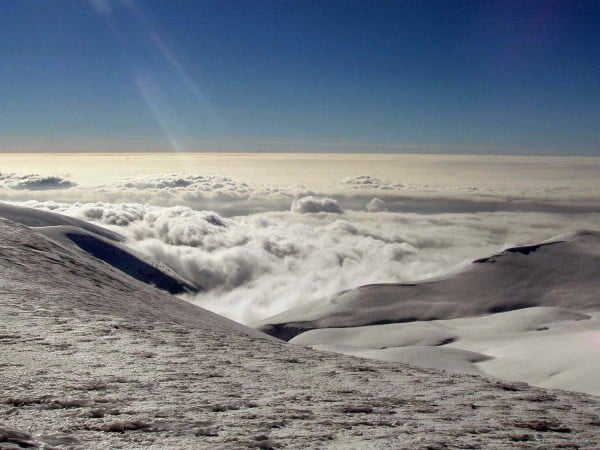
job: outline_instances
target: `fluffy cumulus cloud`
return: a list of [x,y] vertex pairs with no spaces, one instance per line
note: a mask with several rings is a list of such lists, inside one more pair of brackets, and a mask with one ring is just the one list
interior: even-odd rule
[[252,190],[246,183],[234,181],[228,177],[184,174],[168,174],[164,175],[158,175],[127,178],[119,182],[115,183],[110,187],[118,191],[139,190],[146,192],[168,191],[166,192],[183,192],[189,194],[201,195],[218,200],[246,199],[252,194]]
[[370,212],[379,212],[384,211],[387,209],[384,201],[376,197],[373,197],[366,206],[366,210]]
[[359,175],[357,176],[349,177],[342,180],[341,184],[345,187],[352,189],[368,189],[391,190],[401,189],[405,186],[400,183],[395,183],[375,177],[367,175]]
[[226,218],[217,212],[180,206],[168,207],[135,203],[83,203],[27,202],[28,206],[46,209],[91,221],[119,232],[127,237],[130,246],[167,264],[182,276],[205,289],[202,293],[186,297],[190,301],[239,321],[251,323],[294,306],[364,284],[384,282],[408,282],[441,275],[475,259],[486,256],[507,246],[539,241],[548,237],[600,222],[600,214],[512,213],[490,213],[421,214],[386,212],[347,211],[336,214],[298,214],[291,211],[270,211]]
[[185,278],[206,289],[188,300],[242,322],[250,323],[294,306],[364,284],[386,282],[408,282],[439,275],[509,245],[540,241],[554,235],[582,228],[594,228],[600,221],[600,205],[596,191],[591,197],[586,190],[576,194],[563,190],[520,193],[499,190],[482,194],[480,190],[428,191],[428,187],[396,184],[366,175],[348,178],[328,189],[311,190],[298,186],[252,185],[226,177],[188,174],[153,175],[125,179],[114,183],[90,187],[76,186],[60,177],[2,174],[0,178],[0,199],[65,214],[99,224],[123,234],[132,247],[167,264]]
[[229,217],[274,211],[290,211],[305,213],[338,213],[346,211],[438,213],[444,212],[525,211],[584,212],[600,210],[600,202],[595,191],[581,190],[574,192],[563,189],[529,190],[448,188],[408,184],[392,183],[369,175],[360,175],[314,190],[299,186],[284,186],[268,184],[250,184],[222,176],[191,174],[163,174],[132,177],[108,184],[93,186],[77,186],[72,181],[55,176],[0,174],[0,200],[75,203],[145,204],[164,207],[185,206],[195,210],[212,210],[225,217]]
[[0,173],[0,189],[4,188],[14,190],[28,190],[33,191],[46,190],[65,189],[74,187],[76,184],[70,180],[57,176],[30,174]]
[[182,174],[166,174],[129,178],[104,187],[105,191],[113,195],[111,201],[120,200],[127,200],[163,206],[182,205],[197,209],[218,209],[227,215],[246,214],[263,210],[283,210],[288,208],[296,194],[293,190],[271,185],[253,186],[221,176]]
[[[284,187],[273,185],[265,185],[251,186],[246,183],[233,180],[227,177],[208,175],[174,174],[143,176],[127,178],[117,182],[96,186],[76,186],[71,181],[56,177],[43,177],[35,175],[0,175],[0,199],[12,201],[29,201],[69,203],[137,203],[161,206],[175,206],[182,205],[198,210],[217,210],[222,214],[229,216],[274,210],[288,210],[295,198],[311,194],[300,187]],[[69,187],[73,189],[63,189]]]
[[342,210],[335,199],[325,197],[307,196],[298,199],[293,202],[291,206],[291,211],[298,213],[314,213],[323,212],[341,214]]

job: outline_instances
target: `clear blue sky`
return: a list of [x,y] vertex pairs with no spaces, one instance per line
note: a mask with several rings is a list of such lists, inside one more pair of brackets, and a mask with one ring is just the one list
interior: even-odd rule
[[387,2],[299,1],[4,0],[0,2],[0,151],[96,151],[101,150],[148,151],[384,151],[454,153],[573,154],[600,155],[600,2],[399,1]]

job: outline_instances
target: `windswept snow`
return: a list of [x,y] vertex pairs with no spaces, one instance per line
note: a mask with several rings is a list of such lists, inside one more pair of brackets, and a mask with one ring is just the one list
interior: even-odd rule
[[117,233],[109,230],[104,227],[92,224],[87,221],[48,211],[42,211],[31,208],[18,206],[0,202],[0,217],[16,222],[29,227],[67,226],[74,226],[114,241],[122,242],[126,239]]
[[170,268],[163,264],[144,255],[139,254],[123,244],[109,240],[100,235],[72,226],[53,226],[49,227],[38,227],[34,229],[57,242],[67,246],[78,248],[116,268],[138,280],[173,294],[199,291],[199,287],[184,279]]
[[0,219],[0,424],[0,447],[111,448],[435,448],[552,448],[567,446],[594,448],[600,439],[600,400],[583,394],[548,391],[517,383],[411,367],[401,364],[364,360],[285,344],[178,299],[134,279],[75,248],[63,246],[23,226]]
[[490,257],[480,259],[462,270],[446,277],[409,285],[374,285],[361,287],[284,313],[266,320],[261,329],[296,344],[368,358],[405,363],[466,373],[481,373],[515,381],[523,381],[540,386],[567,389],[600,395],[600,279],[600,233],[587,231],[563,235],[535,245],[511,248]]
[[314,349],[333,352],[365,358],[394,362],[400,362],[416,366],[470,374],[483,374],[474,364],[491,358],[478,353],[463,350],[424,346],[397,347],[382,349],[366,349],[341,345],[335,345],[321,344],[312,346]]
[[600,395],[600,382],[597,375],[600,371],[600,317],[599,313],[585,314],[558,308],[536,307],[478,317],[345,328],[327,328],[308,331],[293,338],[290,343],[362,357],[413,364],[423,367],[441,368],[456,372],[485,374],[516,381],[524,381],[539,386],[566,389]]
[[33,228],[61,245],[82,250],[137,279],[173,294],[196,292],[202,288],[186,280],[166,265],[154,259],[139,253],[124,245],[125,238],[117,233],[81,220],[50,212],[0,203],[0,217],[8,218],[16,222]]

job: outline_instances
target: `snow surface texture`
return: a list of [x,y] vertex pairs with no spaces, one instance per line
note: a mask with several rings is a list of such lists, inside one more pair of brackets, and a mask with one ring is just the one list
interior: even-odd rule
[[363,357],[400,362],[467,373],[484,373],[502,378],[522,381],[541,386],[575,390],[600,395],[600,296],[600,232],[583,231],[566,235],[535,245],[511,248],[490,257],[480,259],[461,271],[444,278],[403,285],[370,285],[347,291],[323,300],[313,302],[265,320],[260,328],[264,331],[297,344]]
[[453,447],[518,448],[595,447],[600,438],[600,400],[583,394],[541,390],[527,385],[366,360],[285,344],[173,297],[129,277],[76,248],[58,244],[25,227],[1,219],[0,224],[0,412],[0,448],[27,447],[64,448],[390,448],[432,448]]

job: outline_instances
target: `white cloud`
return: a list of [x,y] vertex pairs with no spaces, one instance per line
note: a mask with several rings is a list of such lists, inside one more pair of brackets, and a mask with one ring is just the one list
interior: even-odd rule
[[448,187],[436,187],[393,183],[365,175],[348,178],[328,188],[313,191],[302,186],[254,185],[215,175],[169,174],[133,177],[109,184],[94,186],[77,186],[71,181],[60,177],[6,174],[0,177],[0,199],[12,201],[27,201],[67,203],[109,203],[118,204],[135,203],[162,206],[184,206],[197,210],[212,210],[226,217],[273,211],[286,211],[293,207],[294,211],[301,212],[377,211],[435,213],[442,212],[527,211],[562,212],[591,212],[600,211],[600,200],[585,189],[571,191],[563,189],[527,189]]
[[347,211],[337,214],[299,214],[289,211],[274,211],[227,218],[216,212],[195,210],[184,206],[166,207],[140,204],[29,202],[29,206],[48,209],[104,225],[127,236],[129,245],[167,264],[184,277],[208,290],[187,299],[241,322],[250,323],[292,307],[359,285],[384,282],[409,282],[442,274],[460,265],[495,252],[506,246],[539,241],[554,235],[580,228],[589,228],[600,222],[600,213],[576,214],[494,212],[451,214],[421,214],[386,212]]
[[366,206],[366,210],[369,212],[379,212],[384,211],[387,209],[384,201],[376,197],[374,197]]
[[402,189],[404,185],[400,183],[395,183],[375,177],[367,175],[359,175],[357,176],[349,177],[342,180],[341,184],[346,187],[352,189],[369,189],[392,190]]
[[226,198],[247,198],[252,191],[247,184],[234,181],[228,177],[184,174],[166,174],[162,175],[143,176],[127,178],[119,182],[114,183],[112,187],[117,190],[124,190],[129,189],[149,191],[150,190],[182,190],[192,192],[200,192],[210,195],[222,196]]
[[76,186],[76,183],[62,177],[58,176],[31,174],[0,173],[0,189],[23,190],[37,191],[42,190],[66,189]]
[[0,178],[0,198],[33,207],[55,211],[100,224],[126,235],[130,245],[168,264],[183,276],[208,289],[191,300],[230,317],[247,323],[314,299],[363,284],[385,282],[407,282],[442,274],[462,263],[488,255],[507,245],[535,242],[560,233],[582,228],[594,228],[600,221],[600,205],[597,195],[591,197],[588,191],[541,190],[517,191],[489,187],[486,192],[464,188],[446,189],[395,183],[364,175],[348,178],[330,188],[314,192],[301,186],[251,185],[227,177],[186,174],[170,174],[135,177],[100,186],[69,186],[70,181],[60,177],[2,174]]
[[314,196],[307,196],[298,199],[293,202],[291,206],[291,211],[298,213],[314,213],[321,212],[336,213],[338,214],[343,212],[335,199],[324,197],[325,198]]

